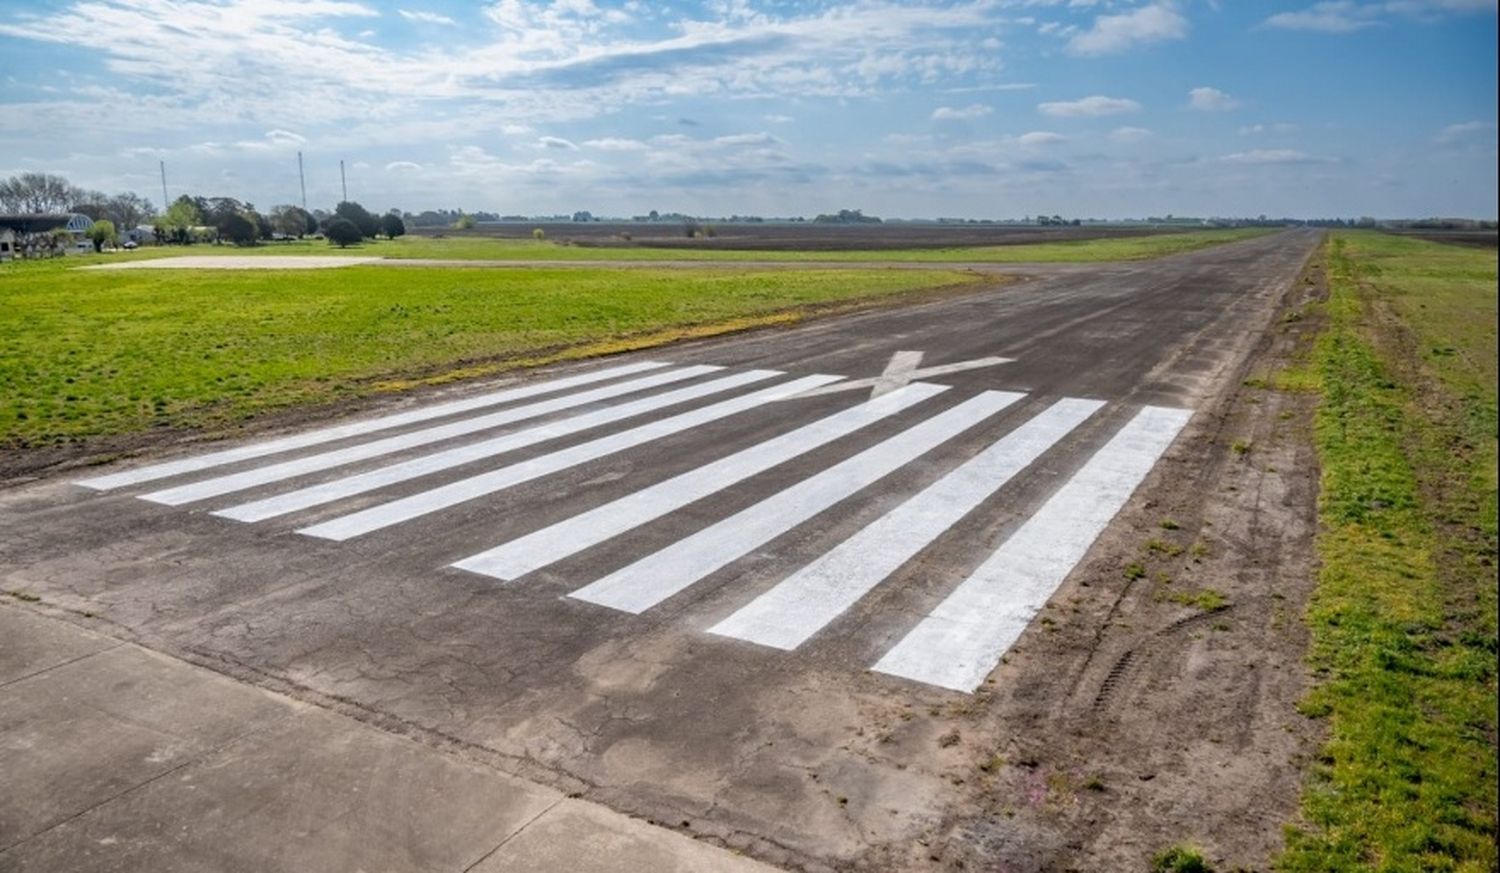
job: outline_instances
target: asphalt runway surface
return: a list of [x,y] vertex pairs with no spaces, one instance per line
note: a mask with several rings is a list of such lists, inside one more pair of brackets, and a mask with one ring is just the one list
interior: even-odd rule
[[953,792],[934,759],[942,709],[969,706],[1057,589],[1164,456],[1204,399],[1242,362],[1318,240],[1316,232],[1288,232],[1156,261],[1032,270],[1026,280],[954,299],[665,348],[402,400],[388,409],[262,438],[123,462],[0,491],[0,588],[26,591],[161,649],[355,713],[396,730],[443,738],[522,774],[577,791],[623,811],[737,845],[764,859],[808,866],[873,863],[886,848],[908,845],[952,814]]

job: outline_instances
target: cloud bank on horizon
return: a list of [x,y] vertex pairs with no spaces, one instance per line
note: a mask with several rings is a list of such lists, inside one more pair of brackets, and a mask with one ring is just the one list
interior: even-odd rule
[[338,160],[348,162],[350,196],[375,209],[467,208],[519,214],[680,212],[780,216],[855,208],[883,216],[1017,217],[1031,213],[1113,218],[1151,214],[1494,217],[1496,206],[1496,0],[1340,0],[1239,3],[1184,0],[949,0],[920,4],[873,0],[709,0],[668,4],[633,0],[399,0],[56,0],[28,5],[0,19],[0,176],[31,169],[57,173],[82,186],[159,197],[158,161],[166,162],[171,193],[236,196],[264,207],[299,200],[296,152],[306,154],[309,205],[330,206],[339,196]]

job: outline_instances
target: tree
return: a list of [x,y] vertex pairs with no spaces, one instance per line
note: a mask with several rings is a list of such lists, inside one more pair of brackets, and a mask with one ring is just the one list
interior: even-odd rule
[[360,242],[363,238],[362,232],[352,221],[341,217],[335,217],[328,221],[323,232],[330,242],[337,245],[341,248],[345,248],[349,245]]
[[459,230],[468,230],[473,229],[476,225],[476,219],[471,215],[461,213],[457,219],[453,223],[453,228]]
[[107,219],[100,219],[95,221],[88,232],[88,237],[93,244],[96,252],[101,252],[106,243],[112,244],[117,241],[116,229],[113,223]]
[[405,226],[401,216],[393,213],[387,213],[380,219],[381,231],[390,239],[394,239],[405,234]]
[[335,216],[351,222],[364,237],[371,238],[375,237],[379,231],[379,222],[370,212],[357,202],[343,201],[338,204],[335,209]]
[[255,223],[244,213],[234,213],[224,218],[218,227],[221,236],[238,246],[247,246],[254,245],[259,236],[259,231]]
[[306,211],[295,205],[278,205],[272,209],[270,220],[271,226],[278,232],[287,236],[303,237],[306,233],[316,233],[316,223],[309,224],[311,217]]
[[66,211],[75,199],[76,190],[65,178],[45,173],[30,172],[11,177],[0,184],[0,211],[34,214]]
[[184,244],[191,242],[191,232],[193,228],[202,224],[202,216],[193,198],[183,195],[173,202],[158,222],[165,230],[166,239],[170,242]]
[[105,205],[106,216],[115,223],[117,229],[129,230],[136,229],[152,212],[152,203],[134,192],[126,192],[109,197]]
[[232,216],[241,215],[247,211],[253,211],[253,204],[243,203],[234,198],[228,197],[213,197],[204,199],[199,205],[200,211],[204,224],[222,230],[224,224]]
[[108,196],[99,191],[75,189],[72,195],[71,202],[67,208],[67,212],[82,214],[95,221],[107,218],[107,206]]

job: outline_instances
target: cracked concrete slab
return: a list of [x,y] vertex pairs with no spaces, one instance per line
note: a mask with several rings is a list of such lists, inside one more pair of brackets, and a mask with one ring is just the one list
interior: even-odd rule
[[[0,607],[0,639],[11,663],[22,648],[35,664],[75,657],[0,687],[0,871],[119,871],[249,873],[320,871],[408,871],[653,869],[746,873],[769,869],[755,862],[479,764],[171,658],[14,607]],[[601,866],[611,860],[638,860],[650,866]]]

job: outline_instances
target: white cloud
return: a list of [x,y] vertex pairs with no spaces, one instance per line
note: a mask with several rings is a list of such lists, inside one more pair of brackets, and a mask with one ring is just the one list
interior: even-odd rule
[[552,136],[541,136],[537,142],[538,146],[547,149],[569,150],[578,151],[578,146],[572,142],[563,138]]
[[1349,0],[1332,0],[1315,4],[1304,10],[1278,13],[1269,17],[1265,23],[1272,27],[1295,30],[1319,31],[1329,33],[1347,33],[1375,25],[1379,11],[1375,6],[1363,7]]
[[993,111],[992,107],[981,104],[973,104],[963,107],[952,107],[942,106],[932,112],[931,121],[956,121],[973,120],[990,115]]
[[1273,165],[1327,163],[1328,159],[1315,157],[1301,151],[1292,149],[1256,149],[1222,156],[1219,160],[1225,163],[1245,165]]
[[789,115],[777,114],[768,114],[762,117],[767,123],[778,124],[786,124],[794,122],[795,118]]
[[1133,143],[1142,141],[1151,137],[1152,133],[1149,129],[1130,126],[1122,126],[1111,131],[1108,136],[1111,141],[1119,143]]
[[1189,99],[1188,104],[1190,108],[1198,111],[1213,112],[1232,111],[1241,105],[1239,101],[1228,94],[1215,88],[1203,86],[1194,88],[1189,91]]
[[1190,28],[1189,23],[1172,2],[1158,2],[1124,13],[1097,16],[1091,28],[1072,36],[1067,45],[1067,50],[1074,55],[1093,56],[1120,53],[1139,46],[1185,38]]
[[1047,131],[1032,131],[1015,137],[1014,141],[1018,144],[1024,146],[1038,146],[1058,144],[1066,141],[1066,137],[1058,133]]
[[454,19],[444,15],[428,11],[399,9],[398,14],[407,21],[426,24],[448,25],[449,26],[456,25]]
[[1265,24],[1277,28],[1328,33],[1350,33],[1387,23],[1391,18],[1402,17],[1428,22],[1443,20],[1455,15],[1493,13],[1497,11],[1497,0],[1385,0],[1381,2],[1356,2],[1352,0],[1322,0],[1302,10],[1277,13],[1266,19]]
[[1239,136],[1254,136],[1268,133],[1277,134],[1289,134],[1297,132],[1299,128],[1297,124],[1282,122],[1268,124],[1264,123],[1258,123],[1242,126],[1238,130]]
[[721,136],[715,138],[711,141],[716,145],[727,146],[737,146],[770,145],[779,144],[780,140],[768,133],[762,132]]
[[265,135],[265,139],[270,143],[274,145],[301,145],[306,143],[306,137],[296,133],[279,129],[275,129],[268,131]]
[[408,161],[394,161],[386,164],[384,168],[387,173],[410,172],[420,171],[422,168],[420,164]]
[[1038,103],[1038,110],[1045,114],[1056,117],[1098,117],[1139,111],[1143,107],[1137,101],[1126,98],[1117,98],[1095,95],[1071,101],[1059,101]]
[[649,148],[647,144],[638,140],[626,138],[605,137],[586,141],[581,144],[585,147],[605,151],[619,152],[636,151],[643,151]]
[[1471,121],[1445,126],[1434,138],[1434,142],[1441,145],[1452,145],[1470,141],[1484,140],[1493,143],[1497,126],[1495,121]]

